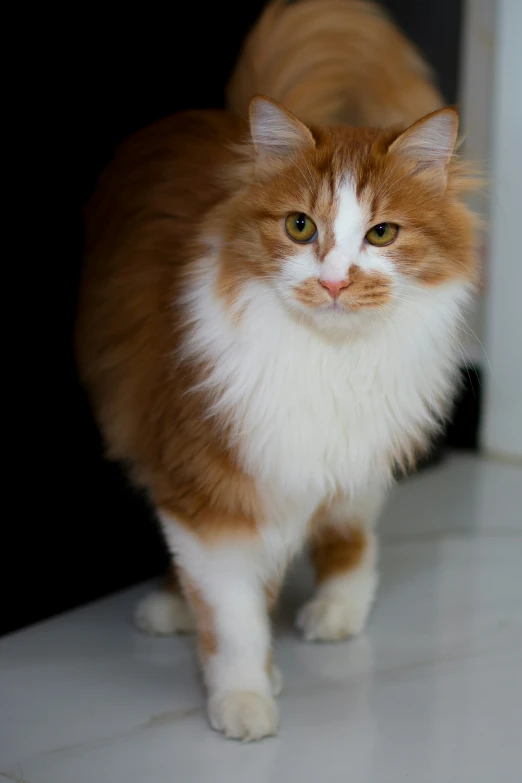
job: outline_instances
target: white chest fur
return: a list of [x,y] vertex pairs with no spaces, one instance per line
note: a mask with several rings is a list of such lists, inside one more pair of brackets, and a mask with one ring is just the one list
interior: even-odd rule
[[419,289],[406,301],[402,299],[388,315],[365,317],[365,329],[347,330],[345,340],[329,340],[289,314],[272,291],[258,282],[247,285],[240,307],[241,316],[235,319],[215,293],[213,275],[208,271],[189,294],[193,327],[186,350],[209,360],[214,368],[208,382],[218,394],[213,413],[226,412],[231,418],[240,458],[246,470],[263,482],[279,488],[286,497],[309,498],[312,504],[341,489],[353,495],[363,491],[370,485],[390,480],[391,454],[401,452],[408,442],[432,426],[440,411],[440,401],[450,394],[459,355],[455,334],[461,307],[466,297],[465,286],[454,284],[436,292]]

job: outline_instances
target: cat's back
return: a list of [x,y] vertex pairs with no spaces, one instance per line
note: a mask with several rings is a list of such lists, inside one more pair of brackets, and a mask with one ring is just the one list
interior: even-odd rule
[[[243,120],[223,111],[194,111],[180,113],[160,121],[138,132],[124,142],[101,177],[96,190],[86,210],[86,268],[92,265],[91,259],[99,252],[106,254],[116,251],[116,242],[131,241],[153,225],[155,235],[172,234],[175,229],[179,230],[181,240],[188,236],[190,225],[184,223],[203,213],[224,195],[225,181],[220,175],[221,168],[234,159],[231,143],[239,138],[244,130]],[[163,228],[161,221],[167,222]]]
[[[242,121],[225,112],[201,111],[175,115],[139,132],[124,143],[100,179],[98,187],[86,211],[86,251],[79,299],[76,336],[76,351],[80,376],[92,400],[95,413],[110,444],[128,440],[138,411],[149,405],[155,388],[162,384],[168,358],[175,349],[172,324],[173,303],[181,275],[198,254],[197,235],[206,214],[227,195],[227,183],[221,171],[235,157],[230,144],[242,135]],[[122,445],[117,451],[124,453],[128,446]]]

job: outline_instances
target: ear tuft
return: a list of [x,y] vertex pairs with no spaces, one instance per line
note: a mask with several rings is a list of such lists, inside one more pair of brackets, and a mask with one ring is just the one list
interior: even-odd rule
[[249,109],[251,136],[253,140],[258,158],[262,160],[283,160],[299,151],[312,150],[315,146],[315,141],[311,132],[301,121],[281,105],[272,99],[261,96],[257,96],[252,99]]
[[451,107],[434,112],[419,120],[402,133],[398,137],[389,147],[388,153],[401,156],[417,162],[425,167],[436,167],[444,170],[448,165],[456,145],[458,130],[458,115],[455,109]]

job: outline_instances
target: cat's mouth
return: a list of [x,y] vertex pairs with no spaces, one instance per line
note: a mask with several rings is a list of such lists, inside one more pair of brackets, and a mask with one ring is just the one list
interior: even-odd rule
[[309,278],[293,288],[293,293],[298,302],[306,307],[311,308],[318,313],[342,315],[355,313],[362,310],[378,308],[389,303],[392,296],[392,284],[390,279],[384,275],[373,272],[365,272],[353,265],[350,269],[351,284],[331,295],[325,292],[325,285],[315,278]]
[[343,314],[351,312],[350,307],[343,303],[338,300],[331,300],[333,301],[326,302],[322,305],[317,308],[316,309],[320,312],[329,314],[334,313],[339,314]]

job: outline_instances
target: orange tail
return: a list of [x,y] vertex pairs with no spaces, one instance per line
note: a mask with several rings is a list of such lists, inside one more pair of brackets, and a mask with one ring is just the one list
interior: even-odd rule
[[414,47],[397,28],[378,5],[365,0],[299,0],[289,4],[287,0],[272,0],[248,35],[228,87],[227,95],[229,108],[246,116],[249,101],[253,94],[265,94],[279,101],[309,123],[320,123],[382,126],[394,124],[410,124],[420,117],[444,105],[442,97],[432,82],[430,70]]

